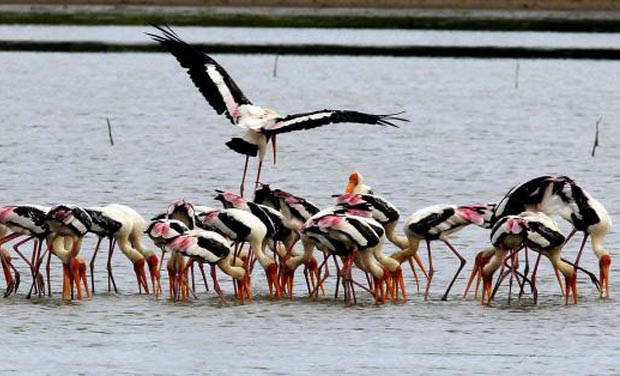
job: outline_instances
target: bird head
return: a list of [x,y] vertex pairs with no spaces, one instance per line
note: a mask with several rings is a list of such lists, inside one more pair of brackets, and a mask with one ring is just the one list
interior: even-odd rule
[[362,174],[356,171],[350,175],[348,184],[345,189],[345,193],[351,193],[354,191],[355,187],[362,183]]

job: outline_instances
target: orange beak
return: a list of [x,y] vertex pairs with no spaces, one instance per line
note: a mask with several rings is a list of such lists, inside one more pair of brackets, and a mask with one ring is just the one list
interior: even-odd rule
[[599,261],[600,274],[601,292],[601,297],[609,298],[609,270],[611,262],[611,258],[610,255],[603,255]]
[[136,275],[139,289],[139,292],[142,293],[142,288],[144,288],[145,293],[149,295],[148,283],[146,278],[145,265],[145,261],[144,259],[140,259],[134,263],[134,271]]
[[160,272],[159,265],[159,261],[156,255],[154,254],[147,258],[147,262],[149,269],[149,271],[151,278],[153,290],[155,295],[162,293],[161,282]]
[[484,304],[485,300],[485,295],[487,298],[487,304],[490,304],[490,302],[492,291],[492,285],[493,273],[487,276],[480,270],[480,274],[482,275],[483,285],[482,297],[481,298],[481,303]]
[[395,285],[395,298],[398,299],[398,292],[400,288],[400,290],[402,294],[403,302],[404,304],[407,300],[407,294],[405,288],[404,278],[403,275],[402,269],[399,265],[392,273],[391,271],[391,275]]
[[576,271],[573,271],[571,276],[569,277],[565,277],[565,305],[569,304],[568,303],[568,299],[572,291],[573,297],[573,303],[577,305],[577,275]]
[[483,267],[488,263],[491,258],[484,255],[484,251],[480,251],[482,252],[478,252],[475,258],[475,264],[467,284],[463,297],[466,298],[469,290],[473,282],[474,278],[478,277],[477,278],[476,288],[475,293],[475,298],[477,298],[481,272]]
[[269,294],[270,300],[273,296],[274,290],[277,298],[280,299],[282,296],[282,291],[279,283],[278,282],[278,275],[277,266],[275,262],[267,266],[265,270],[269,290]]
[[352,193],[355,188],[359,183],[359,172],[355,172],[350,175],[348,184],[345,189],[345,194],[350,193]]

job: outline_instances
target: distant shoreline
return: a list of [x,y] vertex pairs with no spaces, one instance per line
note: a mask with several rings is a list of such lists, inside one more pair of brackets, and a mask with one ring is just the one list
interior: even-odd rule
[[[53,1],[41,1],[37,4],[5,4],[0,0],[0,24],[49,24],[98,25],[143,25],[153,23],[161,24],[207,26],[287,27],[350,28],[483,30],[510,31],[557,31],[580,32],[620,32],[620,10],[614,6],[615,2],[604,2],[610,6],[603,9],[602,5],[596,10],[568,10],[559,8],[551,10],[511,8],[494,9],[456,8],[376,8],[358,7],[348,8],[326,7],[242,6],[177,6],[125,5],[131,1],[124,1],[122,5],[51,5]],[[320,1],[300,1],[294,3],[323,3]],[[509,0],[496,4],[513,4]],[[332,2],[341,5],[347,0]],[[475,1],[465,1],[464,4],[475,4]],[[387,3],[397,3],[403,0],[394,0]],[[562,2],[548,1],[557,5]],[[270,1],[258,1],[255,3],[265,3]],[[599,3],[595,1],[590,5]]]
[[[251,44],[196,43],[199,49],[216,54],[259,54],[282,55],[332,55],[365,56],[420,57],[478,58],[527,59],[580,59],[603,60],[620,60],[620,49],[606,48],[569,48],[547,47],[439,46],[366,46],[323,44],[277,44],[271,45]],[[138,52],[142,53],[165,52],[159,45],[152,43],[71,42],[34,41],[0,41],[0,51],[21,51],[83,53],[125,53]]]
[[589,0],[585,1],[565,0],[62,0],[0,0],[0,4],[68,6],[66,5],[109,6],[152,6],[167,7],[190,6],[213,7],[290,7],[313,8],[366,8],[389,9],[397,8],[406,9],[485,9],[508,10],[557,10],[590,11],[620,10],[620,2],[616,0]]

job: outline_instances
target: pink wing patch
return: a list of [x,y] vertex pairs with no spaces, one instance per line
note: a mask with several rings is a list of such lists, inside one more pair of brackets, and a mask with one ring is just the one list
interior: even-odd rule
[[6,221],[9,215],[12,213],[15,206],[4,206],[0,208],[0,221]]
[[471,206],[462,206],[457,209],[460,216],[461,216],[468,221],[477,225],[482,225],[484,222],[484,216],[475,210],[475,207]]
[[341,217],[333,215],[328,215],[324,217],[323,217],[318,220],[317,225],[323,228],[336,228],[340,225],[341,225],[343,221],[343,217]]
[[337,203],[344,203],[352,205],[355,205],[363,202],[360,194],[352,193],[348,193],[342,195],[337,198]]

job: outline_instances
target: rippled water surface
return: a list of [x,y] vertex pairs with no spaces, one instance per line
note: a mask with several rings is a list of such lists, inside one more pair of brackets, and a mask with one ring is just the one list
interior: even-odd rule
[[[447,303],[438,301],[458,263],[442,245],[435,245],[434,260],[437,269],[429,302],[424,302],[407,270],[406,276],[410,299],[406,304],[375,306],[369,295],[360,293],[360,304],[349,308],[326,297],[314,302],[307,299],[300,280],[293,300],[267,301],[265,276],[254,275],[255,303],[243,307],[233,302],[221,306],[213,294],[199,290],[199,300],[175,305],[166,299],[138,295],[131,267],[119,252],[113,258],[120,295],[105,293],[104,257],[97,264],[95,297],[66,305],[59,298],[61,264],[53,264],[54,297],[25,300],[25,286],[14,296],[0,301],[0,323],[3,331],[1,373],[178,374],[315,374],[438,373],[442,374],[553,373],[617,374],[620,330],[617,261],[612,264],[610,300],[600,300],[592,284],[580,274],[580,305],[566,307],[547,263],[540,272],[540,302],[535,307],[529,297],[508,307],[505,288],[490,308],[460,296],[476,252],[488,244],[488,232],[468,227],[454,237],[454,244],[470,260]],[[374,188],[400,208],[403,217],[422,207],[439,203],[463,204],[498,200],[512,185],[541,174],[554,173],[572,175],[606,206],[615,221],[619,215],[620,156],[618,118],[620,111],[620,71],[616,62],[520,60],[519,87],[515,88],[515,61],[503,60],[323,57],[280,57],[277,78],[272,77],[273,56],[216,56],[256,104],[274,107],[283,114],[325,108],[349,108],[384,114],[404,110],[411,122],[396,130],[357,125],[341,125],[280,137],[278,166],[267,166],[262,180],[305,197],[322,207],[331,204],[330,195],[343,191],[349,172],[359,169]],[[241,131],[213,113],[172,57],[164,54],[77,54],[1,53],[0,58],[0,172],[0,203],[40,203],[73,202],[85,205],[125,202],[147,217],[159,212],[173,199],[182,197],[197,203],[213,205],[214,189],[237,190],[244,159],[228,150],[223,143]],[[595,159],[590,156],[596,119],[602,115],[600,143]],[[616,225],[605,243],[614,256],[619,251]],[[597,272],[595,258],[588,247],[582,264]],[[112,122],[115,146],[109,145],[105,117]],[[84,244],[85,257],[90,257],[95,240],[91,235]],[[578,240],[567,245],[566,256],[573,258]],[[232,285],[224,279],[222,286],[232,302]],[[18,264],[27,286],[26,266]],[[334,280],[328,280],[328,290],[333,292]]]

